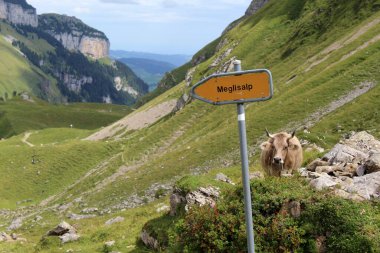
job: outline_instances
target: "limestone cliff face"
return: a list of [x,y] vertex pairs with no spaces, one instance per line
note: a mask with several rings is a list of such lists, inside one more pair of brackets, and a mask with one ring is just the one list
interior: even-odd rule
[[245,16],[251,16],[253,15],[262,8],[265,4],[269,2],[269,0],[253,0],[250,5],[246,11]]
[[13,24],[29,25],[35,27],[39,26],[38,25],[38,17],[36,13],[36,9],[31,6],[27,4],[25,0],[0,0],[0,19],[4,19]]
[[79,51],[84,54],[93,58],[97,59],[109,56],[109,52],[110,44],[108,39],[105,34],[95,29],[88,26],[78,19],[74,17],[69,17],[64,15],[50,14],[39,15],[39,20],[40,28],[55,37],[66,49],[74,51]]

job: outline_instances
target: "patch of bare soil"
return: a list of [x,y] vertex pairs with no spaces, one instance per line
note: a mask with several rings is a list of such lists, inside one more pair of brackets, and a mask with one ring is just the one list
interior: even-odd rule
[[144,128],[149,126],[156,122],[162,118],[173,112],[176,107],[177,103],[177,99],[172,99],[172,100],[164,102],[155,106],[139,112],[133,113],[127,116],[111,125],[106,127],[84,139],[94,141],[103,140],[108,138],[117,136],[121,136],[127,132],[132,130],[136,130]]
[[35,146],[31,143],[27,141],[31,134],[30,132],[26,132],[24,135],[24,136],[21,141],[25,144],[29,146],[29,147],[33,147]]
[[[378,18],[361,27],[355,32],[354,33],[347,36],[342,39],[335,42],[326,48],[318,54],[314,56],[307,61],[307,64],[311,64],[306,68],[305,72],[309,71],[314,67],[325,61],[329,58],[331,54],[330,53],[336,50],[338,50],[351,43],[357,39],[366,32],[380,23],[380,18]],[[324,57],[318,60],[317,59],[321,57]]]

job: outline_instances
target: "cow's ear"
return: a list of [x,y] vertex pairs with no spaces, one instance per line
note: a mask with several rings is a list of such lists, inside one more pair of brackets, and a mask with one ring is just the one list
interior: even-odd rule
[[261,149],[264,150],[268,149],[269,148],[271,144],[268,142],[263,142],[260,146]]
[[300,146],[296,144],[292,144],[288,147],[291,147],[289,148],[293,150],[297,150],[301,147]]

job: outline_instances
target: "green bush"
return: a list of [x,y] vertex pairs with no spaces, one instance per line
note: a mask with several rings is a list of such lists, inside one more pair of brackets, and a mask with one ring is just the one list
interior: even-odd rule
[[[365,229],[366,225],[371,223],[380,224],[380,213],[377,204],[359,203],[337,198],[324,193],[316,192],[307,185],[303,180],[270,178],[265,180],[255,181],[251,184],[253,195],[252,201],[255,238],[255,247],[257,252],[317,252],[317,238],[326,238],[324,247],[330,252],[376,252],[380,236],[380,226],[373,226],[368,234]],[[226,192],[214,208],[206,206],[192,208],[177,224],[178,242],[184,252],[246,252],[246,242],[245,223],[242,188],[238,187],[233,191]],[[297,218],[291,215],[286,204],[291,201],[296,201],[300,203],[301,209],[301,215]]]

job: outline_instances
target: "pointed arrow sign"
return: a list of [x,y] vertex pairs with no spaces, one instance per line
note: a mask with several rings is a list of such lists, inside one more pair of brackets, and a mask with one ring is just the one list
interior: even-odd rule
[[230,104],[261,101],[270,99],[273,94],[273,85],[271,71],[264,69],[258,69],[256,70],[240,71],[222,74],[212,75],[194,85],[191,90],[191,94],[193,97],[208,103],[216,105]]

